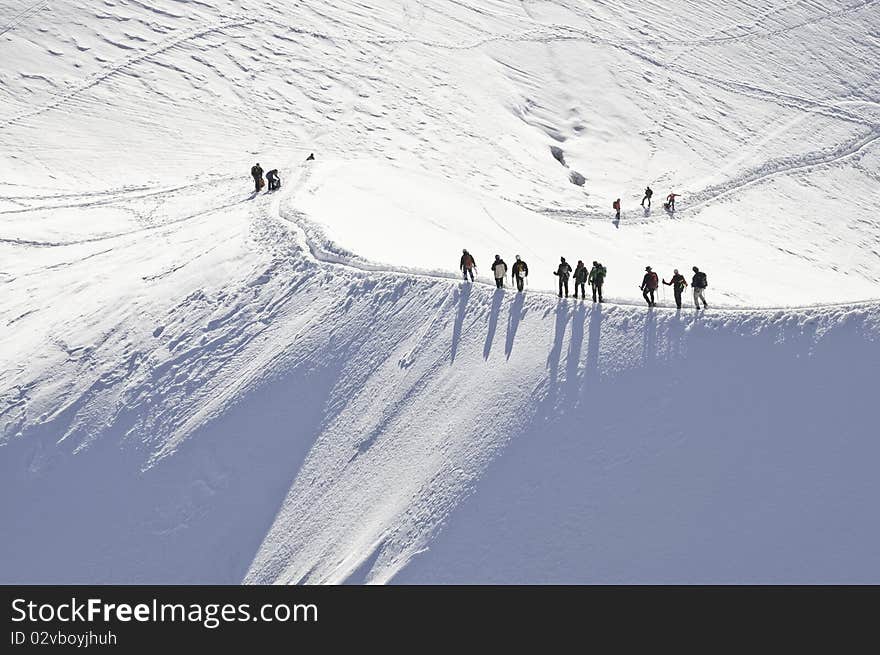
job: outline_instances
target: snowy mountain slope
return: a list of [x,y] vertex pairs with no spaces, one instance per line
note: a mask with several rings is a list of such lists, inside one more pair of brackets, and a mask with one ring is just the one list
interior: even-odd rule
[[[299,3],[270,14],[258,3],[104,1],[79,3],[0,3],[0,353],[0,520],[15,527],[0,542],[0,580],[8,582],[206,582],[875,581],[879,570],[869,503],[875,496],[871,373],[879,367],[877,101],[877,3],[684,3],[463,2]],[[665,275],[696,263],[710,272],[710,314],[644,309],[636,287],[646,262]],[[462,246],[487,270],[492,254],[523,254],[534,270],[526,297],[453,280]],[[560,255],[607,263],[609,304],[599,308],[553,297],[551,269]],[[282,170],[282,192],[252,197],[247,171],[255,160]],[[634,212],[646,182],[656,191],[653,213]],[[683,193],[674,218],[658,208],[669,189]],[[610,223],[610,201],[620,195],[625,207],[620,226]]]
[[[77,319],[51,324],[48,310],[21,317],[14,343],[26,346],[22,333],[34,332],[34,351],[3,363],[13,383],[4,405],[3,519],[17,528],[1,543],[4,581],[317,582],[415,580],[849,580],[878,571],[871,544],[873,522],[859,519],[877,489],[867,465],[875,449],[867,399],[877,364],[880,309],[876,304],[786,311],[719,311],[704,317],[612,305],[592,307],[533,293],[518,297],[483,286],[389,273],[368,273],[316,261],[302,250],[304,236],[282,219],[292,195],[256,199],[247,211],[222,210],[149,231],[148,243],[204,244],[206,224],[221,247],[202,253],[173,248],[180,261],[144,251],[144,235],[49,249],[91,249],[64,255],[69,280],[101,270],[118,296],[87,307],[88,292],[56,305]],[[778,550],[795,546],[778,525],[790,525],[801,556],[776,572],[760,547],[772,540]],[[832,551],[859,555],[843,559],[829,552],[828,538],[806,542],[830,522],[847,528]],[[529,556],[535,539],[491,531],[541,528],[544,559]],[[623,560],[619,541],[645,528]],[[697,568],[686,556],[697,543],[707,553]],[[476,504],[489,526],[470,525]],[[648,513],[643,484],[653,491]],[[796,509],[810,499],[809,516]],[[614,538],[596,537],[600,526]]]

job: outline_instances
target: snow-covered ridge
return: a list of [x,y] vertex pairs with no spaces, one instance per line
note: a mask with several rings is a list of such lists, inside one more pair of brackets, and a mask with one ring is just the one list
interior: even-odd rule
[[[67,276],[78,277],[76,269],[130,274],[157,292],[173,284],[176,294],[105,316],[106,303],[82,315],[77,324],[51,326],[55,346],[24,358],[4,401],[3,497],[4,519],[21,528],[2,544],[5,581],[339,582],[521,580],[853,580],[873,558],[845,559],[817,574],[812,566],[823,554],[826,523],[868,511],[876,479],[863,464],[876,449],[867,415],[880,334],[879,305],[790,310],[716,311],[704,316],[615,305],[599,306],[397,273],[365,272],[312,260],[293,224],[282,220],[290,195],[254,200],[244,216],[235,204],[217,214],[169,223],[165,240],[197,244],[206,226],[223,246],[167,263],[154,255],[131,258],[143,242],[129,235],[73,247],[97,249],[67,263]],[[564,540],[548,539],[535,561],[529,530],[553,530],[553,517],[566,526]],[[781,525],[798,535],[800,556],[778,571],[771,565],[783,559]],[[626,540],[635,569],[623,565],[619,540],[639,529],[671,520],[676,529],[651,528],[648,538]],[[837,546],[853,550],[870,538],[873,522],[861,521]],[[620,505],[613,517],[583,498],[591,489]],[[697,540],[709,555],[697,569],[679,559]],[[18,318],[17,325],[33,329],[46,323],[39,313]],[[765,559],[716,560],[760,547]],[[791,514],[806,493],[811,502],[808,515]],[[749,539],[724,526],[747,522]],[[597,525],[615,536],[597,541]],[[102,337],[88,340],[85,325]],[[677,490],[664,501],[662,488]]]

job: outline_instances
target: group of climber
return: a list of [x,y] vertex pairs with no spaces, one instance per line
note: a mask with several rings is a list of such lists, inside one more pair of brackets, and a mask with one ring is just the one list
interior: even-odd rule
[[[511,272],[511,277],[516,283],[518,292],[523,292],[526,279],[528,276],[528,267],[525,261],[517,254]],[[477,267],[474,258],[467,249],[463,249],[460,264],[460,270],[466,282],[469,276],[472,283]],[[491,267],[497,288],[503,288],[508,268],[506,263],[497,253]]]
[[277,169],[272,169],[266,173],[266,180],[263,179],[263,169],[258,162],[251,169],[251,174],[254,180],[255,188],[255,193],[258,193],[265,185],[268,180],[268,191],[273,191],[279,189],[281,185],[281,180]]
[[[251,175],[254,181],[255,189],[254,194],[258,193],[268,182],[268,191],[274,191],[280,188],[281,184],[281,179],[277,169],[272,169],[265,174],[265,181],[263,178],[264,170],[257,162],[251,169]],[[310,153],[305,161],[314,161],[314,153]]]
[[582,260],[578,260],[574,272],[564,257],[560,257],[560,263],[553,275],[558,276],[559,297],[568,297],[569,293],[568,286],[569,275],[573,276],[575,283],[573,298],[577,298],[579,287],[581,292],[581,300],[586,298],[585,286],[588,282],[591,286],[593,302],[603,302],[602,289],[607,272],[606,266],[594,260],[590,269],[585,266]]
[[[663,206],[666,211],[671,213],[675,211],[675,198],[680,196],[680,194],[674,193],[669,193]],[[653,194],[653,190],[648,185],[645,190],[644,195],[640,204],[644,208],[650,209]],[[612,202],[612,207],[615,211],[615,220],[620,221],[621,203],[620,197]],[[647,200],[647,208],[645,203]]]
[[[696,265],[692,269],[694,273],[691,284],[693,292],[695,306],[699,311],[701,301],[704,309],[708,307],[707,301],[705,300],[704,293],[708,285],[706,273],[699,270]],[[659,281],[657,273],[653,271],[651,266],[646,266],[646,272],[640,286],[643,296],[649,307],[656,306],[654,295],[659,286]],[[674,272],[669,282],[663,279],[663,285],[672,286],[677,308],[682,309],[682,292],[688,285],[684,276],[679,273],[678,269],[674,269]]]
[[[559,297],[568,297],[569,293],[568,282],[573,273],[575,284],[575,298],[580,287],[582,299],[586,299],[585,284],[591,284],[593,302],[602,302],[602,288],[607,271],[601,263],[594,261],[592,269],[588,269],[580,259],[574,271],[562,256],[560,265],[554,273],[559,279]],[[528,265],[520,256],[516,254],[514,263],[510,272],[512,280],[516,282],[517,292],[523,292],[529,272]],[[463,249],[460,261],[460,269],[464,281],[474,281],[475,273],[477,268],[475,259],[467,249]],[[497,253],[490,267],[497,287],[503,289],[508,269],[506,262]]]
[[[591,286],[593,302],[603,302],[602,289],[607,273],[606,267],[598,261],[593,261],[591,269],[587,267],[581,259],[573,270],[564,257],[560,257],[560,263],[553,273],[558,279],[558,297],[569,297],[569,279],[573,277],[575,283],[573,297],[577,298],[580,289],[581,299],[586,300],[586,284]],[[700,302],[705,310],[708,306],[704,293],[708,285],[706,274],[694,266],[691,284],[696,308],[700,310]],[[640,289],[649,307],[656,306],[655,293],[659,286],[660,279],[648,265]],[[519,293],[523,291],[529,271],[528,264],[517,254],[511,272]],[[670,281],[662,280],[664,285],[672,286],[677,308],[682,309],[682,292],[688,285],[684,276],[675,269]],[[464,281],[474,281],[477,267],[475,259],[467,249],[463,249],[460,261],[460,269]],[[508,270],[506,262],[497,253],[490,267],[497,287],[503,289]]]

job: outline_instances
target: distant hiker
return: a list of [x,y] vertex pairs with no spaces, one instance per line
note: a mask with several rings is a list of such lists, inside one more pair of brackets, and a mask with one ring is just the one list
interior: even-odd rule
[[680,194],[670,193],[667,197],[663,207],[669,211],[675,212],[675,198],[681,195]]
[[616,211],[615,220],[619,220],[620,218],[620,200],[618,197],[612,204],[613,209]]
[[681,295],[683,290],[687,285],[685,277],[679,273],[678,269],[674,269],[674,273],[669,282],[663,279],[663,284],[669,286],[669,285],[673,286],[674,295],[677,308],[681,310]]
[[263,170],[258,162],[251,168],[251,174],[254,180],[255,184],[255,192],[259,192],[264,185],[263,174]]
[[647,185],[644,194],[644,196],[641,202],[642,208],[647,199],[648,205],[649,210],[651,206],[651,200],[653,193],[652,189]]
[[273,169],[266,173],[266,178],[268,182],[268,190],[271,191],[277,190],[281,184],[277,169]]
[[640,289],[642,290],[644,298],[650,307],[656,306],[654,298],[654,293],[658,286],[658,277],[656,273],[652,271],[651,266],[645,267],[646,273],[641,284]]
[[460,262],[460,269],[463,275],[463,278],[466,282],[469,274],[472,283],[474,280],[474,270],[476,267],[474,257],[465,249],[461,252],[463,253]]
[[528,267],[525,261],[521,260],[520,256],[516,254],[516,260],[511,270],[512,277],[516,280],[517,288],[518,292],[522,292],[525,278],[528,276]]
[[313,153],[309,153],[311,154],[306,158],[306,161],[311,161],[315,160],[314,154]]
[[507,266],[497,253],[491,267],[493,271],[497,287],[502,289],[507,270]]
[[553,274],[559,277],[559,297],[563,297],[563,289],[565,297],[569,296],[568,283],[569,277],[572,271],[571,267],[566,261],[564,257],[560,257],[560,263],[556,271]]
[[598,293],[598,302],[603,302],[602,297],[602,287],[607,270],[604,265],[594,260],[593,266],[589,274],[589,282],[592,288],[592,296],[593,302],[597,302],[597,291]]
[[588,270],[580,259],[579,259],[573,274],[575,284],[574,291],[574,297],[577,298],[578,294],[578,289],[580,286],[582,299],[586,298],[585,289],[585,285],[589,275]]
[[702,301],[704,309],[708,307],[707,303],[704,297],[704,291],[708,286],[706,273],[699,271],[698,267],[694,266],[692,269],[694,273],[691,284],[693,291],[696,309],[699,310],[700,308],[699,302]]

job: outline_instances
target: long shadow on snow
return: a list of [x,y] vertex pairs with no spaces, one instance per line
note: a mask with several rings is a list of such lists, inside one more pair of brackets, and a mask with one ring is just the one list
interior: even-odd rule
[[[873,380],[880,364],[876,312],[835,318],[832,328],[818,332],[815,320],[771,316],[699,318],[684,333],[679,315],[653,328],[649,318],[640,334],[627,329],[620,311],[603,320],[603,350],[598,354],[599,311],[592,315],[587,370],[610,352],[631,352],[626,370],[618,366],[570,408],[539,403],[531,425],[512,439],[475,486],[476,492],[451,515],[427,554],[417,557],[394,578],[396,583],[729,583],[880,582],[880,529],[874,515],[880,482],[874,469],[880,450],[877,439]],[[650,358],[654,338],[682,357]]]
[[583,344],[586,313],[584,302],[579,302],[572,314],[569,348],[566,357],[566,377],[563,398],[566,404],[570,405],[575,403],[578,399],[580,386],[579,381],[579,369]]
[[565,327],[568,319],[568,303],[562,300],[557,301],[555,322],[554,341],[547,359],[548,379],[548,386],[546,398],[546,402],[551,406],[555,404],[558,392],[558,383],[560,359],[564,342]]
[[497,288],[494,293],[491,306],[486,339],[484,344],[483,355],[484,360],[488,360],[492,345],[497,328],[498,319],[501,305],[505,294],[503,289]]
[[471,293],[472,285],[465,282],[460,285],[457,291],[458,299],[458,308],[454,324],[453,331],[451,349],[451,361],[454,362],[456,356],[462,333],[463,323],[466,313],[468,301]]
[[521,321],[525,316],[527,312],[523,309],[524,301],[524,293],[517,293],[510,307],[509,311],[505,347],[505,355],[508,361],[511,355],[517,330]]

